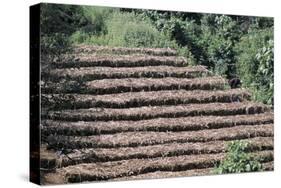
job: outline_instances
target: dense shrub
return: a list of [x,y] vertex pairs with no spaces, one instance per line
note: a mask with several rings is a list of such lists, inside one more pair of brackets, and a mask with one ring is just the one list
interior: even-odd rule
[[250,154],[247,151],[249,143],[242,141],[233,141],[229,143],[227,151],[227,155],[225,159],[219,164],[215,170],[215,173],[221,174],[228,173],[237,173],[244,172],[261,171],[262,169],[262,164]]
[[55,33],[63,33],[67,35],[68,35],[74,32],[79,28],[80,28],[89,24],[89,22],[86,17],[83,13],[83,10],[81,6],[70,5],[50,4],[45,4],[43,3],[41,7],[40,24],[41,33],[44,35],[51,35]]
[[208,15],[203,16],[201,24],[202,24],[202,34],[198,43],[205,51],[204,56],[200,63],[207,65],[211,69],[217,74],[230,78],[235,77],[236,73],[235,64],[235,53],[233,49],[235,42],[239,39],[240,35],[239,30],[235,21],[228,16],[222,15],[212,15],[206,14]]
[[242,80],[244,86],[252,90],[254,95],[254,99],[269,104],[273,104],[273,88],[274,80],[273,65],[274,59],[273,36],[273,32],[271,28],[263,30],[258,30],[254,29],[248,34],[242,37],[240,41],[236,46],[235,49],[237,53],[237,67],[238,73]]
[[79,28],[86,26],[90,23],[87,19],[83,12],[82,8],[79,6],[70,5],[50,4],[45,4],[43,3],[41,7],[40,20],[41,52],[43,58],[43,62],[46,61],[52,61],[54,57],[58,56],[62,53],[64,53],[70,49],[70,43],[69,36]]
[[165,33],[171,40],[175,40],[180,47],[185,47],[189,49],[197,64],[201,64],[207,66],[219,75],[224,75],[228,78],[236,76],[235,61],[235,53],[233,49],[235,43],[240,38],[241,32],[236,22],[230,16],[209,14],[202,15],[200,14],[201,21],[199,23],[198,19],[193,19],[190,17],[181,15],[160,13],[157,16],[157,12],[149,12],[144,15],[148,15],[152,20],[158,30]]
[[70,42],[68,39],[67,35],[66,35],[62,33],[55,33],[51,35],[45,35],[41,36],[41,53],[45,55],[50,55],[57,56],[69,50],[70,46]]

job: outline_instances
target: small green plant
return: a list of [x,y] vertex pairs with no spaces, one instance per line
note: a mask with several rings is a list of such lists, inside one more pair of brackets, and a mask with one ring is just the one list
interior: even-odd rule
[[249,143],[242,141],[231,141],[228,146],[226,158],[222,161],[220,163],[216,168],[214,172],[218,174],[231,173],[249,172],[258,171],[262,171],[262,164],[255,158],[249,153],[247,153],[247,149],[249,149]]

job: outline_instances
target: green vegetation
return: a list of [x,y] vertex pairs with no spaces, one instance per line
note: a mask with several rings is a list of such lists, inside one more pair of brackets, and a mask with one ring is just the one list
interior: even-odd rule
[[243,81],[244,86],[250,88],[255,94],[255,99],[264,103],[273,105],[273,87],[274,81],[273,66],[274,60],[273,53],[274,55],[273,36],[272,29],[266,29],[260,30],[254,29],[247,34],[241,38],[240,42],[236,45],[237,59],[237,65],[238,73]]
[[83,11],[79,6],[69,5],[47,4],[42,4],[40,19],[41,41],[41,46],[42,54],[44,55],[48,54],[51,55],[51,54],[56,56],[68,50],[70,46],[69,36],[79,28],[83,27],[89,24],[89,22],[85,16],[84,17]]
[[268,104],[273,105],[273,92],[274,84],[273,80],[274,76],[273,69],[274,56],[273,33],[273,18],[220,15],[210,14],[158,11],[98,7],[65,5],[43,4],[41,16],[41,32],[42,42],[41,47],[43,54],[55,54],[55,57],[64,52],[73,44],[88,44],[114,46],[137,47],[167,47],[174,48],[178,51],[179,55],[185,56],[190,64],[197,65],[197,64],[204,65],[211,69],[215,74],[223,76],[229,79],[237,77],[242,80],[242,86],[251,90],[255,100]]
[[250,172],[257,171],[261,171],[262,169],[262,164],[250,154],[246,152],[249,146],[249,143],[241,141],[233,141],[229,143],[227,151],[227,155],[225,159],[219,164],[215,170],[215,173],[219,174],[230,173]]
[[[71,42],[75,44],[83,43],[90,44],[101,45],[114,46],[137,47],[177,47],[176,43],[172,41],[161,32],[159,31],[153,26],[148,18],[145,18],[135,13],[122,12],[118,9],[107,9],[98,7],[83,7],[83,9],[89,17],[89,19],[91,22],[90,26],[86,29],[82,28],[74,33],[70,38]],[[90,12],[96,12],[94,13],[90,14]]]

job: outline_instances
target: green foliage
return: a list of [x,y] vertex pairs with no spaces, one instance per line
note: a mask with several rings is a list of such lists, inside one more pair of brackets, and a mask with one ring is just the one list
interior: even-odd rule
[[274,78],[274,59],[273,55],[274,53],[273,40],[269,40],[266,45],[262,48],[261,47],[255,57],[259,63],[256,78],[257,88],[261,91],[257,93],[256,97],[258,98],[256,99],[268,104],[273,104],[273,98]]
[[262,170],[262,166],[260,162],[251,155],[252,154],[247,153],[247,150],[249,146],[249,143],[242,141],[233,141],[229,143],[227,151],[227,155],[225,159],[219,164],[215,170],[215,173],[221,174],[226,173],[234,173],[247,172],[260,171]]
[[193,64],[201,64],[206,66],[216,74],[230,79],[234,77],[239,77],[243,83],[243,87],[249,88],[253,91],[255,100],[268,104],[273,104],[273,42],[269,43],[268,40],[273,40],[273,18],[257,17],[232,16],[209,14],[199,14],[196,19],[183,14],[170,13],[154,11],[146,11],[140,15],[143,15],[150,18],[158,30],[165,33],[171,40],[175,40],[181,49],[187,49],[191,54],[185,57],[192,57]]
[[87,25],[79,29],[81,30],[85,33],[87,33],[93,35],[102,35],[107,33],[107,30],[106,21],[110,15],[114,12],[114,9],[112,8],[101,7],[89,6],[83,6],[82,8],[84,16],[86,17],[89,23]]
[[73,44],[88,44],[114,46],[137,47],[168,47],[176,49],[179,55],[186,57],[190,64],[194,65],[198,64],[206,66],[216,74],[230,79],[234,77],[239,77],[243,82],[242,86],[251,89],[255,100],[268,104],[273,104],[273,18],[233,16],[210,14],[198,14],[192,13],[126,9],[99,7],[50,4],[43,4],[41,14],[41,47],[43,54],[54,53],[57,55],[61,54]]
[[45,35],[50,35],[56,33],[63,33],[67,35],[71,34],[79,28],[83,27],[89,23],[86,17],[84,16],[83,11],[81,6],[69,5],[52,4],[48,4],[42,3],[41,10],[40,21],[40,25],[41,33]]
[[136,15],[133,13],[129,13],[115,12],[112,16],[107,22],[108,31],[109,45],[114,46],[118,46],[141,47],[164,47],[169,40],[165,39],[165,38],[148,20],[144,19],[140,16]]
[[235,48],[237,54],[237,65],[238,73],[242,80],[244,86],[249,88],[253,91],[254,97],[257,100],[267,104],[273,104],[273,97],[274,75],[273,65],[274,59],[273,32],[272,28],[262,30],[253,30],[248,34],[242,37],[240,41]]
[[223,15],[205,15],[202,19],[202,33],[201,38],[199,42],[200,46],[204,46],[206,53],[207,58],[203,58],[204,62],[201,62],[206,65],[210,68],[217,74],[230,78],[235,77],[236,73],[235,64],[235,60],[234,43],[238,40],[240,36],[240,32],[235,21],[231,19],[231,17]]
[[51,4],[47,4],[43,3],[41,7],[40,21],[41,49],[42,54],[44,58],[48,58],[52,59],[67,51],[70,49],[70,45],[69,36],[70,35],[79,28],[84,26],[89,23],[86,18],[82,13],[82,8],[79,6],[69,5]]
[[[83,43],[99,45],[119,46],[134,47],[175,47],[177,46],[175,42],[171,41],[162,33],[157,30],[149,21],[140,16],[133,13],[123,13],[116,9],[113,11],[104,11],[104,15],[99,15],[102,19],[104,21],[99,24],[103,26],[102,33],[95,31],[96,26],[87,31],[83,30],[76,31],[71,37],[71,41],[74,43]],[[95,19],[96,14],[92,14],[93,19]]]
[[[141,47],[144,46],[154,46],[157,39],[157,30],[145,24],[141,24],[141,25],[136,23],[133,23],[126,25],[127,27],[126,31],[124,33],[124,37],[123,39],[125,43],[131,46]],[[157,46],[157,43],[156,44]]]
[[182,56],[186,58],[189,65],[195,65],[197,64],[194,56],[191,51],[188,47],[178,47],[177,50],[177,54],[180,56]]
[[229,78],[236,74],[235,63],[235,53],[233,49],[235,42],[240,38],[241,34],[240,30],[236,22],[230,16],[209,14],[204,15],[200,15],[200,23],[198,23],[198,20],[193,20],[187,16],[169,15],[162,13],[158,15],[154,12],[149,14],[149,17],[151,17],[158,30],[165,33],[171,40],[175,40],[180,47],[187,47],[191,52],[197,64],[202,64],[207,66],[215,71],[218,75],[224,75]]
[[41,37],[41,53],[46,55],[46,54],[50,55],[57,56],[69,50],[70,46],[70,44],[68,38],[65,34],[57,33],[52,34],[54,35],[45,35]]

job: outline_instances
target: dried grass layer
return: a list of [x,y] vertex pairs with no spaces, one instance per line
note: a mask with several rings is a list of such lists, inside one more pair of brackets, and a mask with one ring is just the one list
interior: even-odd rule
[[164,66],[162,65],[171,66],[182,67],[187,65],[187,61],[184,57],[172,56],[160,56],[138,55],[93,55],[89,54],[87,55],[66,55],[62,57],[56,61],[52,63],[52,66],[59,68],[83,67],[103,66],[112,67],[132,67],[153,66]]
[[94,108],[84,109],[70,110],[52,111],[42,112],[42,118],[45,118],[53,120],[76,121],[100,121],[123,120],[141,120],[157,118],[170,118],[191,116],[214,115],[234,115],[253,114],[262,113],[270,111],[269,107],[265,105],[260,103],[248,102],[236,102],[234,103],[218,103],[196,104],[189,104],[173,106],[148,106],[133,108],[115,109],[117,108]]
[[81,148],[104,148],[125,147],[129,147],[146,146],[150,145],[171,143],[175,142],[179,143],[190,142],[207,142],[221,140],[229,140],[244,139],[256,137],[273,137],[273,124],[263,124],[259,125],[246,125],[228,128],[213,129],[196,131],[170,132],[131,132],[121,133],[106,135],[84,136],[74,136],[52,135],[48,136],[47,140],[49,148],[57,148],[55,149],[66,148],[74,149]]
[[[137,175],[149,173],[159,171],[183,171],[197,169],[213,168],[218,162],[224,159],[225,155],[223,152],[219,154],[213,154],[191,155],[187,155],[172,157],[163,157],[148,159],[135,159],[118,161],[101,163],[81,164],[58,169],[56,173],[46,175],[46,184],[51,183],[68,183],[88,181],[107,180],[117,178]],[[268,162],[273,161],[273,151],[263,151],[259,152],[251,153],[255,158],[261,162]],[[60,182],[52,182],[52,178],[55,178],[60,177]]]
[[203,90],[224,89],[226,83],[225,79],[217,76],[212,77],[196,78],[192,79],[182,78],[174,78],[170,77],[162,78],[136,78],[114,79],[108,79],[89,81],[88,82],[68,81],[58,83],[52,82],[47,82],[42,88],[42,93],[49,93],[53,94],[58,93],[73,93],[96,94],[109,94],[125,92],[153,91],[166,90],[177,90],[181,89],[188,90],[194,90],[199,89]]
[[[74,150],[70,153],[60,156],[60,166],[66,166],[79,164],[84,163],[91,163],[112,161],[134,159],[154,158],[159,157],[169,157],[183,155],[208,154],[222,153],[226,152],[228,143],[224,141],[212,141],[205,143],[173,143],[157,145],[148,146],[130,147],[112,148],[108,149],[102,148],[92,148],[86,149]],[[249,144],[247,150],[249,152],[253,151],[268,150],[273,150],[273,137],[257,137],[253,138],[244,140]]]
[[75,68],[55,69],[51,69],[50,72],[43,74],[45,80],[54,80],[54,81],[62,79],[73,80],[81,80],[85,81],[101,79],[132,78],[140,78],[144,77],[157,78],[171,77],[184,78],[192,78],[211,75],[211,74],[205,67],[201,66],[176,67],[170,66],[147,66],[145,67],[118,67],[120,68],[114,67],[87,67]]
[[101,95],[70,94],[51,94],[47,95],[43,94],[41,98],[43,104],[50,109],[68,109],[91,108],[95,107],[110,108],[125,108],[147,106],[172,105],[186,104],[197,103],[209,103],[220,102],[225,103],[246,101],[250,99],[250,93],[245,90],[237,89],[230,90],[214,90],[210,91],[200,90],[194,90],[190,91],[184,90],[169,90],[146,92],[130,92],[117,94]]
[[158,131],[162,132],[173,131],[191,131],[207,129],[214,129],[232,127],[246,125],[273,124],[274,118],[273,113],[265,113],[263,114],[244,115],[226,116],[202,116],[175,118],[160,118],[147,120],[133,121],[106,121],[87,122],[83,121],[75,122],[55,121],[51,120],[44,120],[41,122],[43,126],[42,125],[41,133],[44,135],[56,134],[61,135],[68,135],[87,136],[101,134],[111,134],[123,132],[150,131]]
[[[169,171],[158,171],[150,173],[148,173],[132,176],[127,176],[119,178],[115,178],[114,180],[122,180],[122,181],[126,180],[130,180],[149,179],[165,178],[178,177],[196,176],[209,175],[214,175],[214,168],[206,168],[204,169],[198,169],[183,171],[175,171],[177,172]],[[262,163],[263,169],[263,171],[272,171],[274,168],[274,164],[271,160],[271,162],[266,162]]]
[[75,46],[74,47],[74,53],[78,53],[95,54],[95,53],[98,54],[106,53],[111,54],[143,54],[159,56],[173,56],[177,55],[177,54],[176,50],[169,48],[138,48],[118,47],[113,47],[103,46],[83,45],[77,45]]

